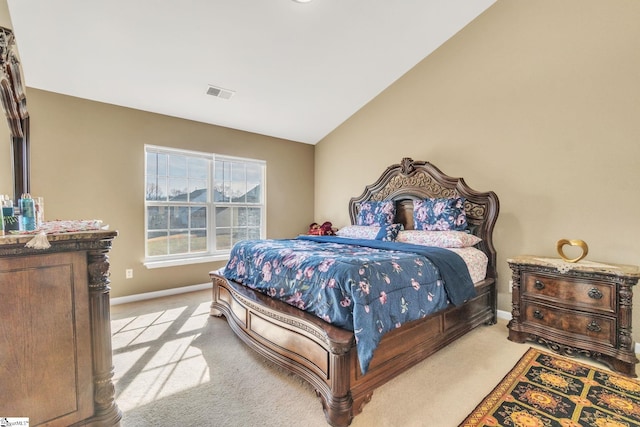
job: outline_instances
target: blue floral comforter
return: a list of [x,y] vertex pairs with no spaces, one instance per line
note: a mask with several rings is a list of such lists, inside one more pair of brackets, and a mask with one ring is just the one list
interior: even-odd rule
[[224,270],[225,277],[311,313],[332,324],[354,332],[361,371],[365,374],[375,350],[383,335],[407,322],[421,318],[446,307],[450,302],[457,306],[475,295],[475,290],[464,261],[456,254],[445,249],[393,242],[354,239],[326,236],[301,236],[294,240],[246,240],[237,243],[232,250],[229,261]]

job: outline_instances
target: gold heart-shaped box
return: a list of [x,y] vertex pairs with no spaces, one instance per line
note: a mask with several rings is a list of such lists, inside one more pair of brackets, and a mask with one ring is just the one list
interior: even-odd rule
[[[588,253],[588,247],[586,243],[582,240],[576,240],[560,239],[557,243],[556,247],[558,253],[563,260],[567,262],[574,263],[578,262],[585,257]],[[563,251],[563,247],[566,245],[580,247],[582,250],[582,254],[576,258],[570,259],[566,257]]]

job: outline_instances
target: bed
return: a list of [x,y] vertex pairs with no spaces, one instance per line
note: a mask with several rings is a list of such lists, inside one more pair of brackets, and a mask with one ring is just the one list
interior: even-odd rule
[[[405,319],[382,333],[376,341],[372,355],[364,360],[362,354],[360,328],[339,327],[333,318],[323,320],[317,315],[272,297],[268,293],[239,283],[232,274],[231,259],[226,269],[209,273],[213,283],[211,315],[224,317],[238,337],[264,357],[309,382],[320,399],[328,423],[333,426],[347,426],[371,399],[375,389],[478,326],[496,324],[496,255],[492,235],[499,211],[499,200],[494,192],[480,192],[469,187],[463,179],[447,176],[431,163],[404,158],[400,163],[389,166],[374,184],[368,185],[360,196],[350,199],[348,207],[352,226],[343,229],[357,229],[362,220],[364,207],[379,202],[394,206],[392,224],[402,224],[402,230],[414,230],[414,207],[417,201],[428,199],[456,199],[463,202],[466,216],[465,230],[478,241],[471,249],[484,257],[483,274],[464,272],[471,278],[473,293],[456,298],[450,291],[455,284],[450,283],[445,294],[446,303],[433,312],[414,319]],[[320,244],[342,244],[345,237],[329,238],[315,237],[301,238],[303,246],[318,239]],[[387,242],[376,243],[366,251],[388,250]],[[410,240],[406,247],[416,246]],[[438,280],[439,284],[453,280]]]

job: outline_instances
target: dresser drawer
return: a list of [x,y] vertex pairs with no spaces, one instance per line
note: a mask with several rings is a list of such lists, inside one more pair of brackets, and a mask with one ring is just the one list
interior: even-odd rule
[[523,307],[521,307],[522,322],[529,325],[542,328],[547,334],[549,328],[563,335],[580,339],[580,337],[584,338],[591,342],[597,342],[613,346],[616,346],[616,319],[600,315],[562,309],[544,304],[540,304],[530,301],[523,301]]
[[577,308],[581,307],[590,311],[595,310],[606,313],[616,313],[616,289],[615,284],[566,277],[550,276],[538,273],[534,273],[524,272],[521,287],[522,296],[528,298],[536,298]]

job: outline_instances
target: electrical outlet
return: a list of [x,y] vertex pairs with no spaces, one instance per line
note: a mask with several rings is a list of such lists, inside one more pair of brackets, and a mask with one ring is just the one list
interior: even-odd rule
[[125,272],[126,278],[129,279],[133,278],[133,269],[126,269]]

